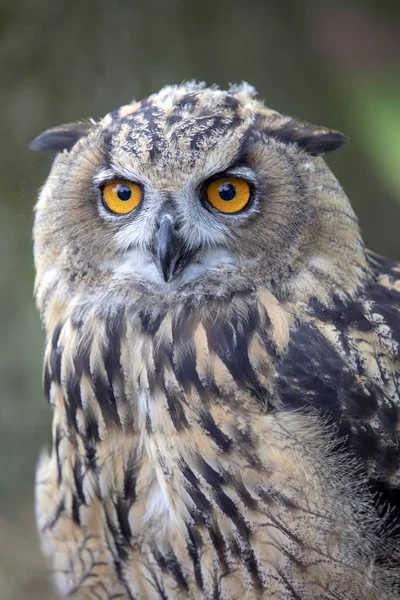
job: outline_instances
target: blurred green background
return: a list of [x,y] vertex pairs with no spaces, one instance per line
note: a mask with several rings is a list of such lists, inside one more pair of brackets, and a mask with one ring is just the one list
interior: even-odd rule
[[41,393],[41,360],[43,337],[32,297],[33,273],[31,239],[32,211],[38,189],[47,174],[51,157],[28,152],[28,142],[45,128],[84,117],[98,117],[133,98],[140,99],[164,85],[194,78],[225,86],[230,82],[250,81],[270,106],[280,111],[341,130],[352,138],[352,145],[329,158],[329,162],[345,188],[360,219],[367,245],[376,251],[400,259],[400,7],[399,1],[245,0],[145,0],[86,1],[66,0],[0,0],[0,309],[1,313],[0,396],[0,600],[49,600],[54,598],[36,538],[33,508],[33,485],[35,465],[40,448],[49,443],[51,414]]

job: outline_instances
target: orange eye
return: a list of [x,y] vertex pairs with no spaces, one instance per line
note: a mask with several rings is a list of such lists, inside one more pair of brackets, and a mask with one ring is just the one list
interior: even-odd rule
[[206,191],[208,200],[213,207],[224,213],[236,213],[242,210],[249,202],[251,194],[250,186],[244,179],[236,178],[222,178],[213,181],[208,186]]
[[127,214],[137,207],[142,198],[142,191],[139,185],[123,181],[111,181],[105,184],[103,190],[103,201],[106,207],[112,212],[116,214]]

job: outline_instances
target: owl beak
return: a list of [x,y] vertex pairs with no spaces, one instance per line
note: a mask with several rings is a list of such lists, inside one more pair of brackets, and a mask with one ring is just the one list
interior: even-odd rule
[[192,253],[185,250],[185,243],[177,234],[175,222],[171,215],[164,215],[160,221],[155,248],[158,265],[165,282],[169,282],[176,278],[182,271],[190,260]]

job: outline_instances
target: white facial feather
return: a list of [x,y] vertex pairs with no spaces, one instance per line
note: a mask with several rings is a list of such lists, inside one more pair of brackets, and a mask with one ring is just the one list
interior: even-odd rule
[[132,249],[123,254],[120,259],[108,262],[104,264],[105,269],[110,270],[114,273],[114,277],[119,280],[132,277],[156,284],[166,290],[174,289],[197,278],[210,271],[215,271],[224,266],[239,266],[240,262],[238,257],[234,253],[224,249],[211,248],[200,253],[193,260],[173,281],[166,283],[154,261],[154,257],[151,252],[147,251]]

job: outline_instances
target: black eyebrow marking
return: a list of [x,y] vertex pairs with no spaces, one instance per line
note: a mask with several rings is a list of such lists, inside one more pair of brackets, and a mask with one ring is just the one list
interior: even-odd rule
[[104,159],[105,165],[109,168],[111,168],[112,161],[113,139],[113,130],[110,128],[105,131],[103,135],[104,155]]
[[246,130],[243,136],[236,154],[223,172],[228,171],[234,168],[243,167],[249,167],[250,150],[251,144],[254,139],[254,132],[252,126]]

